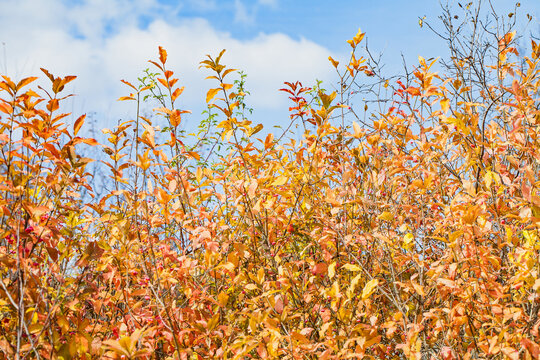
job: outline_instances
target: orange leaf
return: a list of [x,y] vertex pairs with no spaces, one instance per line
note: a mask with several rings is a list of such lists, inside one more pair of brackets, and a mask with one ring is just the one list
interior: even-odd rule
[[160,46],[159,47],[159,57],[162,64],[164,65],[167,59],[167,53],[165,49]]
[[524,338],[521,341],[521,345],[525,347],[532,357],[536,359],[540,358],[540,345],[528,339]]
[[339,64],[339,61],[334,60],[330,55],[328,58],[335,68],[337,68]]
[[39,79],[36,77],[30,77],[20,80],[19,82],[16,86],[17,91],[18,90],[23,87],[36,80],[37,79]]
[[325,274],[327,271],[328,266],[327,265],[326,263],[317,263],[312,269],[312,274],[317,275],[321,274]]
[[77,135],[78,132],[84,123],[84,121],[86,117],[86,115],[82,115],[75,121],[74,128],[74,135]]
[[1,111],[7,114],[11,114],[13,111],[13,109],[11,105],[6,102],[2,101],[1,103],[0,101],[0,111]]
[[200,160],[200,156],[199,154],[195,152],[190,151],[186,153],[188,154],[188,155],[197,160]]
[[46,69],[42,68],[40,68],[42,72],[44,72],[47,77],[48,77],[53,83],[55,79],[53,75],[49,73]]
[[164,86],[168,88],[169,86],[168,82],[166,82],[168,81],[162,78],[157,78],[158,81]]
[[519,352],[515,349],[511,347],[505,347],[501,349],[502,353],[509,357],[512,360],[519,360]]
[[47,111],[48,109],[51,113],[52,112],[56,111],[59,107],[59,100],[55,98],[54,98],[50,100],[49,101],[46,107],[47,107]]
[[181,112],[178,110],[176,110],[171,113],[169,118],[170,122],[173,127],[177,127],[180,124],[181,120]]
[[159,68],[159,69],[163,71],[163,67],[161,65],[154,61],[150,60],[148,62],[152,63],[154,65]]
[[413,287],[420,296],[426,296],[423,286],[422,286],[418,284],[413,282],[412,285]]
[[175,92],[173,92],[171,97],[172,101],[174,101],[179,97],[177,96],[181,95],[184,90],[184,87],[180,87],[182,88],[178,88],[173,91]]
[[99,145],[99,144],[95,139],[91,138],[82,138],[78,141],[84,143],[88,145],[93,146]]
[[137,90],[137,88],[129,82],[125,80],[119,80],[123,83],[129,86],[135,90],[136,92]]
[[275,310],[278,314],[282,314],[283,312],[284,306],[283,299],[280,297],[282,296],[276,296],[276,300],[274,308]]
[[421,95],[421,93],[419,89],[415,87],[408,87],[406,90],[410,95],[417,96]]
[[521,88],[519,83],[518,80],[514,79],[512,83],[512,89],[515,95],[519,95]]
[[265,149],[267,149],[273,144],[274,136],[271,132],[270,134],[268,134],[265,140],[264,146],[265,144]]

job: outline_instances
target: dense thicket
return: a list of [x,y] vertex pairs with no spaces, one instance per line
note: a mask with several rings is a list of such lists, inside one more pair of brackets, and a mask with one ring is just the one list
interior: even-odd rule
[[[144,85],[129,85],[133,93],[121,99],[136,102],[136,117],[104,132],[109,140],[104,145],[79,133],[85,116],[68,126],[61,110],[63,87],[75,77],[56,77],[44,70],[52,85],[49,90],[29,88],[35,77],[14,82],[5,75],[0,83],[0,277],[0,358],[97,359],[322,358],[425,358],[539,358],[540,182],[539,45],[533,41],[529,55],[518,55],[515,33],[482,33],[474,26],[471,41],[460,48],[459,29],[448,16],[450,59],[438,74],[432,70],[437,61],[420,58],[414,70],[399,78],[384,78],[373,61],[357,54],[364,35],[360,31],[349,43],[353,51],[347,65],[330,59],[341,80],[335,93],[287,82],[285,90],[291,97],[291,128],[303,131],[302,140],[270,134],[257,138],[262,127],[247,120],[245,82],[228,80],[237,72],[222,65],[222,53],[201,62],[215,85],[205,96],[213,113],[191,138],[182,131],[181,88],[167,66],[167,52],[160,47],[158,60],[152,62],[160,75],[147,77]],[[80,156],[83,147],[101,148],[110,177],[110,191],[98,198],[87,168],[92,159]],[[146,96],[160,104],[151,119],[139,115]],[[350,106],[356,92],[374,95],[376,101]],[[471,19],[479,14],[467,9]]]

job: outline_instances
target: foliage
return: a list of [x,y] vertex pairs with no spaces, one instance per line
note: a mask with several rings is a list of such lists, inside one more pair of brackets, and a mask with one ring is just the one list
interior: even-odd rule
[[[540,351],[539,318],[540,184],[538,179],[540,156],[538,95],[540,46],[532,40],[532,52],[521,59],[516,49],[514,32],[499,36],[494,63],[482,62],[483,81],[472,81],[466,59],[455,58],[448,76],[434,73],[435,62],[421,58],[410,77],[388,81],[358,51],[364,36],[360,31],[349,43],[353,51],[345,67],[330,57],[340,79],[340,90],[330,93],[317,86],[314,90],[296,82],[282,88],[291,98],[291,123],[304,125],[302,141],[272,134],[258,138],[263,125],[251,123],[244,77],[221,63],[224,52],[200,62],[216,85],[207,92],[208,118],[191,138],[180,129],[184,113],[176,104],[183,90],[167,65],[167,52],[160,47],[155,73],[147,70],[138,87],[124,80],[132,93],[120,100],[137,102],[135,119],[106,130],[107,145],[78,135],[85,117],[79,117],[72,128],[64,123],[68,114],[59,112],[63,89],[74,77],[56,77],[44,70],[53,87],[42,96],[27,86],[37,78],[28,78],[16,83],[4,75],[1,83],[1,133],[0,348],[3,358],[71,359],[342,358],[538,358]],[[348,104],[358,78],[365,75],[392,97],[366,121],[357,116],[362,110]],[[113,186],[111,193],[93,199],[92,179],[85,166],[93,160],[79,155],[82,146],[102,147]],[[146,98],[159,103],[152,118],[141,116],[140,109]],[[227,149],[226,153],[202,155],[207,147]]]

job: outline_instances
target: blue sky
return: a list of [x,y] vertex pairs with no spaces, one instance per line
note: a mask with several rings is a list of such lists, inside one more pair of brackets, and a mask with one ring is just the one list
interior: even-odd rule
[[[302,80],[306,86],[313,84],[316,78],[324,80],[330,89],[336,78],[327,58],[346,59],[351,49],[345,41],[353,37],[361,27],[374,53],[384,52],[383,62],[391,73],[401,70],[401,54],[413,66],[419,54],[427,58],[445,55],[446,45],[426,28],[418,26],[418,17],[425,16],[428,21],[438,24],[439,2],[434,0],[362,0],[307,1],[303,0],[36,0],[0,0],[0,38],[4,53],[0,60],[0,70],[15,79],[30,75],[40,75],[39,66],[59,75],[79,75],[70,90],[78,95],[70,104],[73,113],[95,112],[99,123],[106,127],[114,126],[119,117],[126,118],[133,109],[114,100],[128,92],[119,79],[135,80],[149,64],[145,60],[157,58],[157,45],[165,46],[169,53],[169,67],[175,71],[186,91],[181,98],[183,108],[193,109],[195,119],[204,107],[204,95],[211,84],[203,78],[209,74],[197,68],[206,53],[217,54],[223,48],[228,49],[223,59],[227,65],[244,70],[248,75],[247,86],[252,95],[248,102],[255,110],[253,121],[269,126],[286,121],[289,104],[286,95],[277,91],[284,81]],[[522,0],[521,12],[532,14],[533,20],[527,29],[538,33],[540,2],[536,0]],[[504,13],[510,11],[513,1],[494,0],[494,4]]]

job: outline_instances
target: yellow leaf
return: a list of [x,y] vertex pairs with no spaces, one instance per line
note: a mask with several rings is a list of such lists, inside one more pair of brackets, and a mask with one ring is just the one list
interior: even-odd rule
[[215,88],[208,90],[206,98],[206,102],[209,103],[216,95],[220,89],[218,88]]
[[360,138],[363,134],[361,126],[358,123],[354,122],[353,121],[353,125],[354,137],[356,138]]
[[414,244],[414,237],[410,232],[403,237],[403,243],[405,248],[408,249],[412,248]]
[[414,238],[414,236],[410,233],[406,234],[403,238],[403,242],[406,244],[410,244],[409,243],[413,242]]
[[265,275],[264,268],[262,267],[258,269],[257,275],[257,279],[256,279],[258,284],[262,284],[263,283],[265,279]]
[[210,331],[214,329],[218,323],[219,322],[220,314],[218,311],[208,322],[207,325],[207,330],[211,330]]
[[364,37],[365,35],[365,33],[362,33],[360,28],[359,28],[357,33],[353,39],[354,44],[356,45],[360,43]]
[[440,101],[441,108],[445,113],[448,112],[450,103],[449,99],[445,98]]
[[[123,343],[122,345],[119,341],[111,340],[107,340],[102,343],[109,349],[112,350],[118,354],[128,356],[130,356],[129,352],[124,348]],[[121,341],[125,339],[125,338],[129,339],[129,337],[125,337],[121,339]]]
[[139,341],[139,340],[144,334],[144,327],[142,328],[137,329],[130,335],[129,340],[130,338],[130,343],[129,352],[132,354],[135,349],[136,346]]
[[378,219],[388,221],[392,221],[394,217],[392,213],[390,212],[384,212],[378,216]]
[[118,101],[137,100],[134,97],[130,96],[125,96],[118,98]]
[[334,60],[330,55],[328,58],[335,68],[337,68],[338,64],[339,66],[339,61]]
[[361,268],[356,265],[350,264],[346,264],[342,266],[344,267],[343,268],[350,271],[356,272],[361,270]]
[[229,297],[226,293],[222,292],[220,292],[220,294],[218,296],[218,300],[219,304],[223,307],[225,307],[228,301]]
[[378,279],[373,279],[367,283],[364,288],[362,292],[362,299],[366,299],[370,297],[376,289],[379,282]]
[[70,325],[68,321],[64,316],[60,316],[57,320],[58,325],[59,325],[63,332],[67,332],[67,331],[70,327]]
[[522,231],[524,238],[525,238],[527,247],[534,247],[536,243],[536,235],[532,232],[527,231],[529,230],[523,230],[523,233]]
[[263,125],[261,124],[256,125],[253,129],[252,128],[249,135],[252,136],[257,133],[263,129]]
[[349,290],[351,294],[353,294],[355,290],[356,286],[361,278],[361,274],[358,274],[356,277],[355,276],[351,282]]
[[275,179],[273,183],[270,185],[275,186],[279,186],[284,185],[287,181],[287,177],[285,176],[279,176],[279,177]]
[[331,280],[335,275],[335,269],[337,264],[335,263],[337,262],[333,262],[328,268],[328,276]]
[[416,188],[423,189],[424,187],[424,182],[418,178],[411,183],[411,188]]

